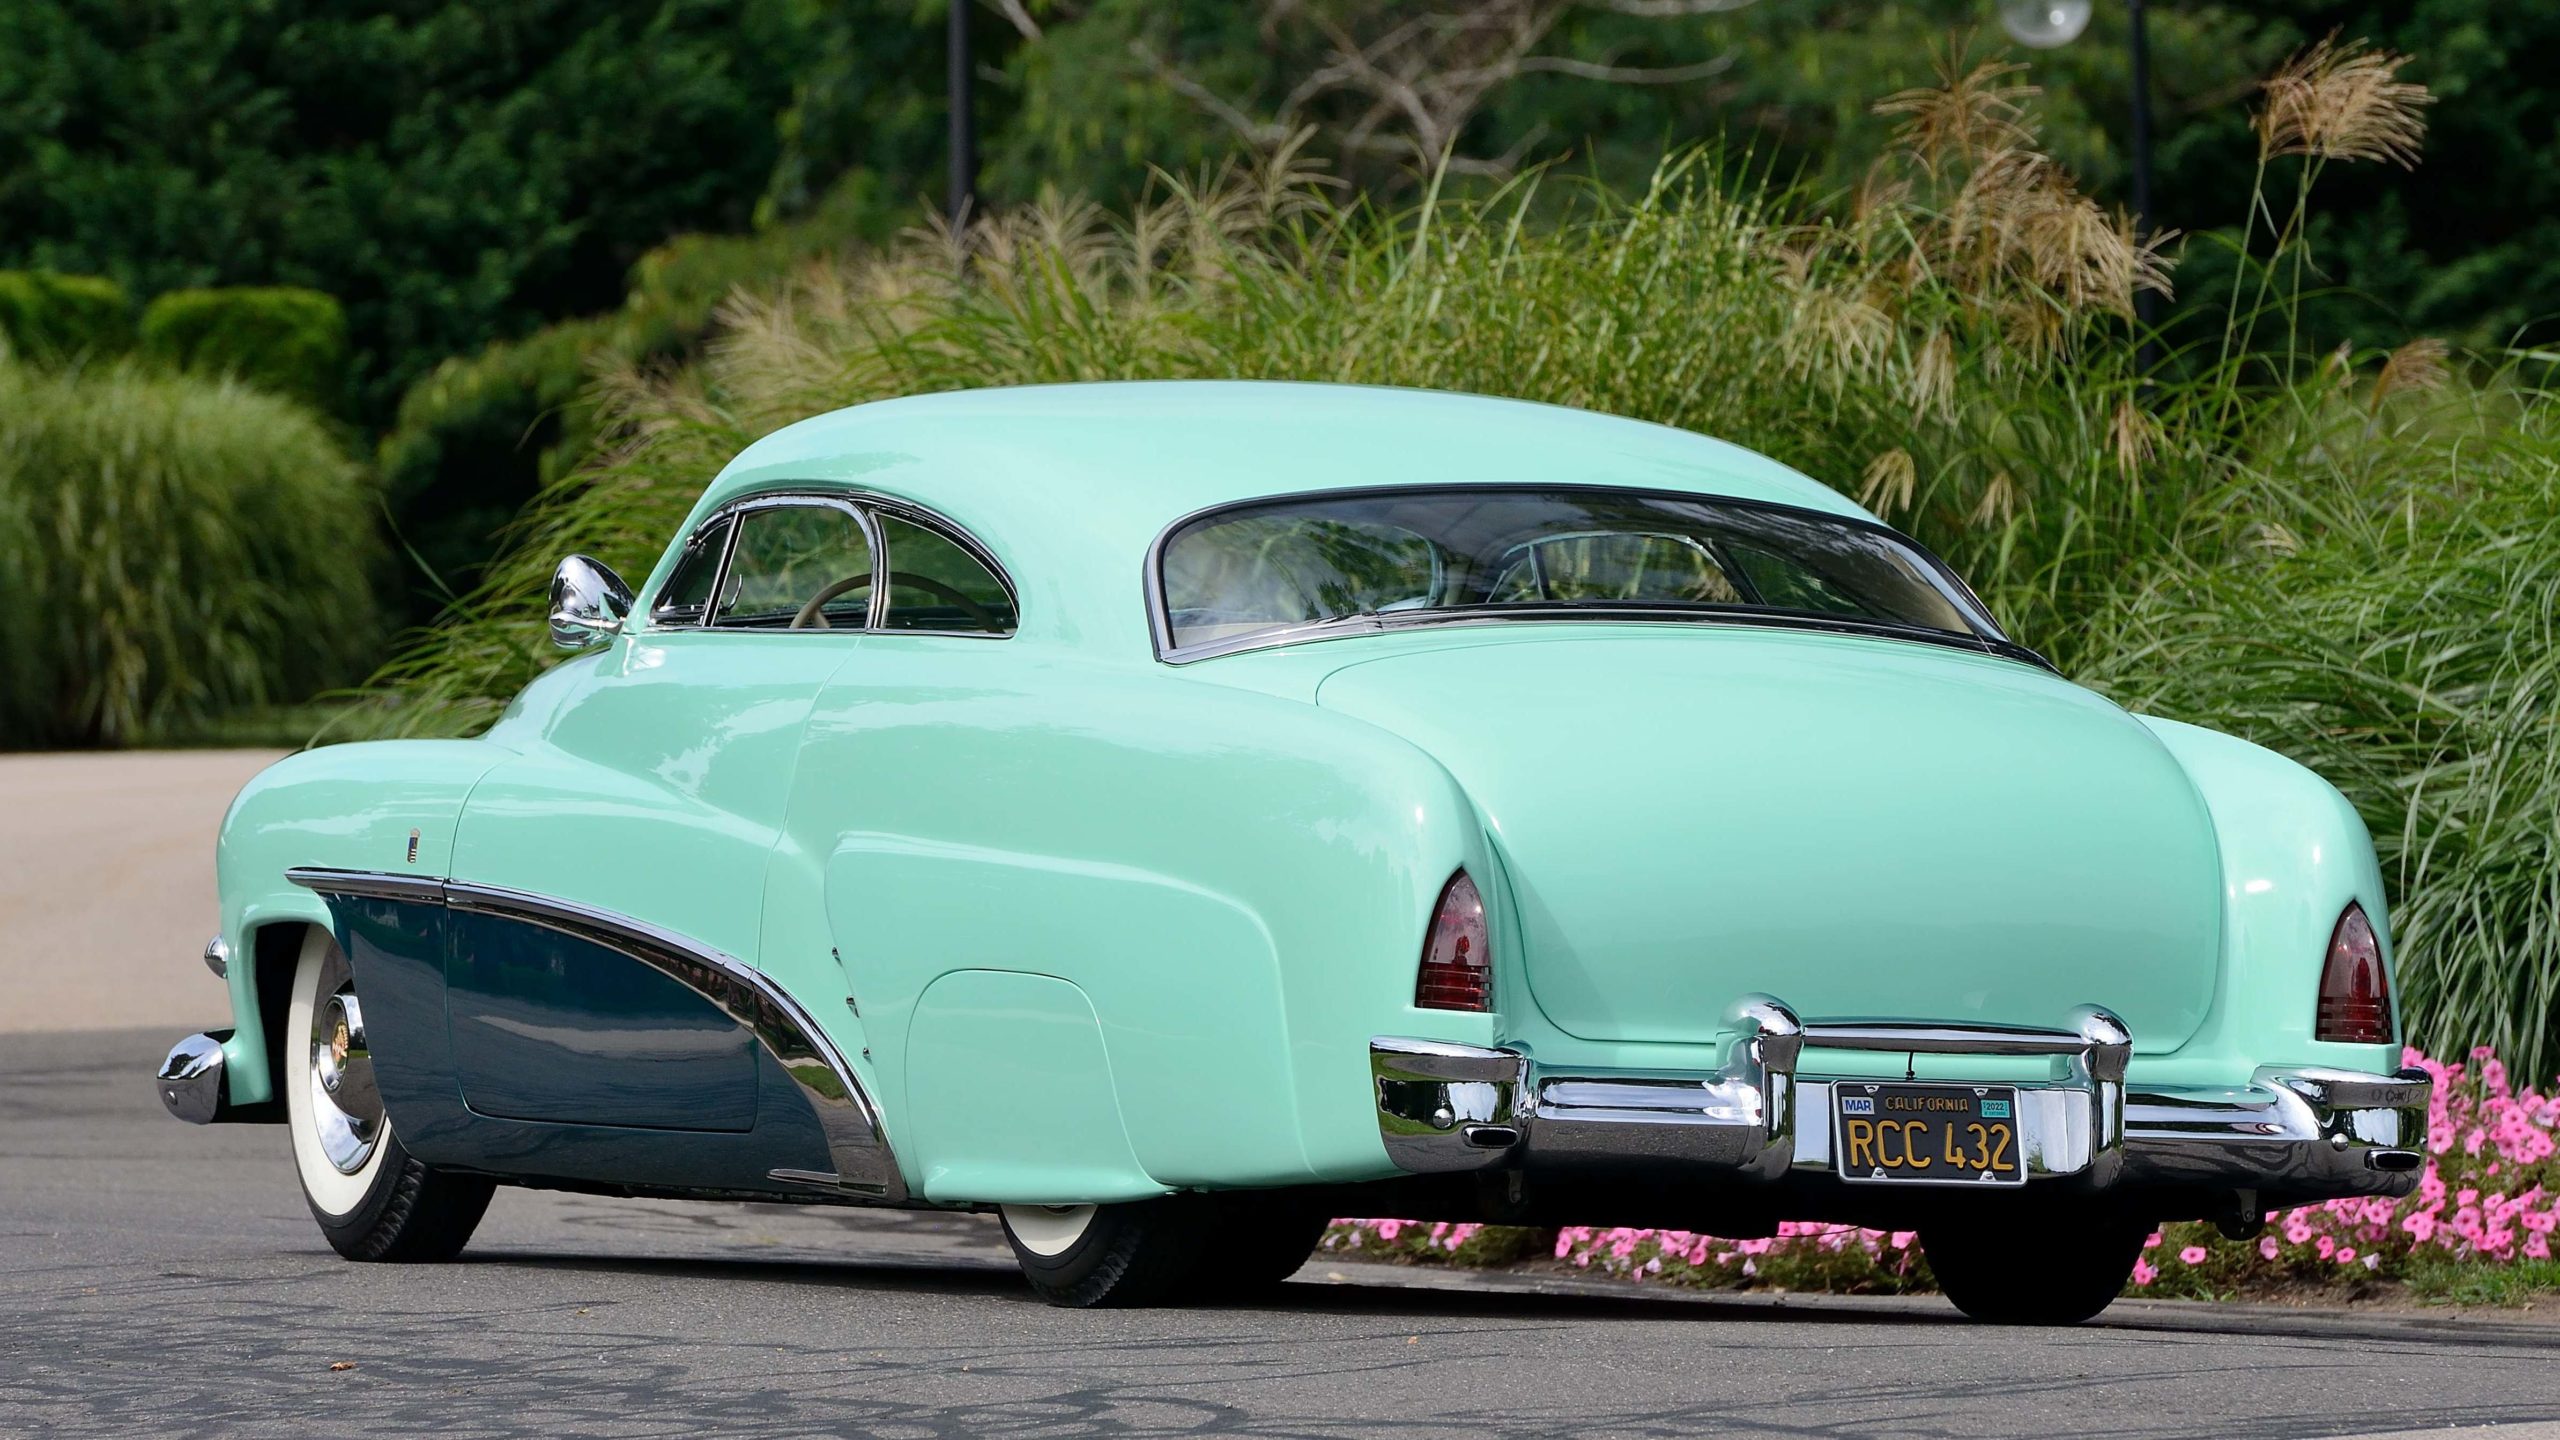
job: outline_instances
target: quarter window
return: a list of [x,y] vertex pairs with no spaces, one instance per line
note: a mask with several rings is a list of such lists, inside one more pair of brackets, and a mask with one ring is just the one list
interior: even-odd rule
[[715,580],[733,522],[725,517],[699,531],[688,544],[651,610],[652,619],[662,624],[691,625],[700,623]]
[[950,537],[895,515],[879,514],[879,526],[888,561],[888,593],[882,623],[884,629],[1010,635],[1016,627],[1014,603],[1004,584],[978,559]]
[[857,517],[847,509],[826,505],[779,505],[745,510],[738,519],[739,532],[715,614],[716,625],[761,628],[862,628],[868,622],[873,574],[871,546]]

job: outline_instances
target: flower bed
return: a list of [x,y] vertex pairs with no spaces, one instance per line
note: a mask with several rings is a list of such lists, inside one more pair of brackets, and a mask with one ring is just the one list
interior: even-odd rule
[[[2437,1081],[2426,1143],[2430,1158],[2416,1191],[2406,1199],[2343,1199],[2276,1213],[2258,1238],[2238,1243],[2199,1223],[2172,1224],[2151,1235],[2131,1284],[2148,1293],[2201,1298],[2308,1291],[2355,1297],[2401,1285],[2421,1298],[2499,1301],[2560,1290],[2560,1264],[2553,1255],[2560,1203],[2560,1095],[2515,1088],[2503,1064],[2484,1046],[2465,1064],[2444,1064],[2410,1049],[2406,1062],[2426,1069]],[[1499,1265],[1550,1254],[1555,1265],[1641,1281],[1847,1293],[1898,1293],[1933,1288],[1924,1255],[1913,1233],[1810,1223],[1783,1223],[1773,1238],[1733,1239],[1675,1230],[1575,1227],[1551,1231],[1385,1219],[1338,1220],[1323,1241],[1327,1251],[1408,1262]]]

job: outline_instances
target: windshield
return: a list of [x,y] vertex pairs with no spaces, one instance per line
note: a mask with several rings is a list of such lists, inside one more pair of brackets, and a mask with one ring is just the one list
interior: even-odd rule
[[1477,487],[1350,493],[1256,502],[1190,520],[1169,534],[1159,549],[1164,641],[1171,652],[1216,652],[1297,638],[1311,627],[1364,629],[1440,620],[1615,618],[1802,623],[1903,633],[1981,648],[2012,649],[1966,589],[1914,543],[1872,523],[1788,507],[1613,489]]

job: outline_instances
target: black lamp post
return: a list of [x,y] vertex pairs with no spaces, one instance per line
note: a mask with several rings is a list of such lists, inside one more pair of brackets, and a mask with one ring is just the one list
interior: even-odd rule
[[949,109],[947,211],[955,228],[963,224],[976,209],[977,162],[973,91],[974,69],[970,38],[971,0],[949,0],[947,32],[947,96]]

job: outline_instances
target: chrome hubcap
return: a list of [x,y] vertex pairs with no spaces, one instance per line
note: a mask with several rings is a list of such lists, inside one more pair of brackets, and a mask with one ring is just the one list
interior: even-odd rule
[[345,961],[333,956],[320,977],[322,999],[313,1007],[310,1043],[312,1120],[322,1152],[337,1170],[351,1175],[363,1167],[380,1140],[384,1113],[376,1083],[359,1005]]

